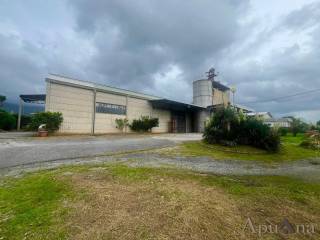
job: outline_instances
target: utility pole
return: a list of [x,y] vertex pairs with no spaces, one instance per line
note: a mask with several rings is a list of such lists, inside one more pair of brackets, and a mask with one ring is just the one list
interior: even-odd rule
[[233,107],[236,108],[235,103],[235,97],[236,87],[235,86],[231,86],[230,90],[231,90],[233,96],[231,97],[233,98],[232,103]]

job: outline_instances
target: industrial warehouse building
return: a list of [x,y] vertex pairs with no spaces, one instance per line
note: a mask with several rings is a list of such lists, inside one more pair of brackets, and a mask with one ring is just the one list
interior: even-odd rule
[[147,116],[154,117],[159,119],[159,126],[151,130],[155,133],[178,132],[202,132],[205,124],[214,106],[225,105],[230,104],[229,97],[229,88],[218,82],[207,79],[198,80],[193,82],[193,104],[189,104],[166,99],[159,97],[136,92],[70,78],[58,75],[50,74],[46,79],[46,85],[45,110],[53,112],[62,112],[64,120],[59,131],[63,133],[84,133],[88,134],[119,133],[115,121],[118,118],[127,118],[130,122],[143,116]]

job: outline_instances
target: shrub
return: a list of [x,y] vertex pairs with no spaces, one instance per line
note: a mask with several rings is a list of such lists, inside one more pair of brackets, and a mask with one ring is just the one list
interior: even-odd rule
[[249,145],[264,149],[268,151],[278,151],[280,144],[280,138],[278,132],[273,130],[268,126],[261,121],[255,118],[247,118],[240,117],[238,113],[234,110],[229,107],[225,109],[217,110],[213,115],[208,123],[205,128],[204,135],[204,139],[209,143],[214,143],[225,144],[226,142],[234,144],[238,144]]
[[126,118],[123,119],[119,118],[115,120],[116,125],[116,129],[117,128],[122,131],[129,125],[128,123],[128,119]]
[[131,130],[138,132],[145,132],[152,131],[150,130],[154,127],[158,127],[159,126],[159,122],[158,118],[151,118],[148,116],[141,116],[141,118],[139,119],[134,119],[130,125]]
[[212,116],[210,120],[206,125],[204,133],[204,137],[208,143],[221,143],[221,141],[231,141],[235,140],[235,136],[234,135],[236,130],[236,126],[237,126],[240,120],[237,116],[235,111],[234,110],[230,108],[226,108],[226,109],[217,110],[217,112]]
[[38,127],[42,124],[46,124],[46,130],[50,132],[53,132],[59,129],[60,126],[63,121],[62,113],[58,112],[42,112],[34,114],[31,118],[30,129],[33,130],[38,130]]
[[282,136],[286,136],[287,135],[289,131],[288,128],[282,127],[281,126],[278,130],[279,134]]
[[311,131],[310,131],[305,134],[305,138],[303,142],[300,145],[300,146],[313,149],[318,150],[320,149],[320,135],[319,131],[315,130]]
[[4,110],[0,109],[0,129],[5,130],[11,130],[15,128],[16,126],[16,119],[13,115],[9,113]]

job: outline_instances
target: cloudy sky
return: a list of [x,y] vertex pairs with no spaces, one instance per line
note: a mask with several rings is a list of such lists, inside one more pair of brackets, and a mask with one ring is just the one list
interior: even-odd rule
[[[313,121],[320,118],[320,91],[316,91],[320,86],[320,1],[310,0],[200,0],[185,1],[181,0],[106,0],[43,0],[2,0],[0,7],[0,94],[8,96],[9,101],[16,101],[18,94],[45,93],[44,79],[47,73],[54,73],[152,94],[187,102],[192,102],[192,81],[205,77],[205,73],[212,65],[219,73],[218,80],[226,84],[236,86],[236,101],[260,111],[271,111],[275,116],[294,115]],[[292,97],[285,96],[311,91]]]

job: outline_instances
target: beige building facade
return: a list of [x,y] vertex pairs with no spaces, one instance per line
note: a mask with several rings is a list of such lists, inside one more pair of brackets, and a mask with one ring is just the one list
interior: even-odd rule
[[[46,79],[46,99],[45,110],[53,112],[62,112],[64,120],[59,131],[63,133],[92,134],[115,133],[121,133],[116,127],[115,119],[120,118],[127,118],[131,123],[133,119],[138,119],[142,116],[154,117],[159,119],[159,126],[152,129],[153,133],[180,132],[197,132],[203,130],[204,124],[200,116],[207,112],[206,108],[199,106],[169,100],[154,96],[121,89],[65,77],[51,74]],[[129,127],[126,131],[130,132]]]

